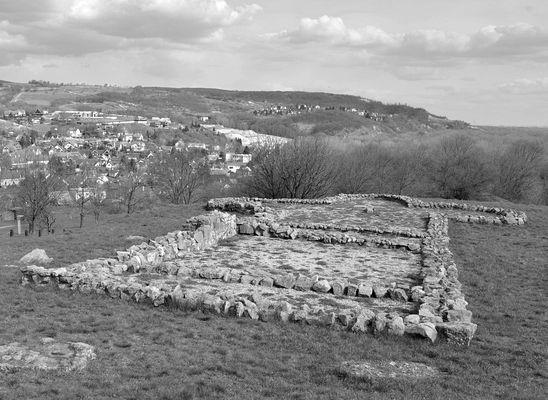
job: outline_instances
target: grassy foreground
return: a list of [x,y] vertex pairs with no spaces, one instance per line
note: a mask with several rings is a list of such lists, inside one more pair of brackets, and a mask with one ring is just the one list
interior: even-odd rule
[[[98,296],[38,290],[20,287],[18,269],[0,267],[0,344],[18,341],[22,343],[46,336],[68,341],[82,341],[96,346],[97,357],[83,373],[25,371],[0,375],[0,399],[184,399],[205,398],[256,399],[267,398],[290,399],[491,399],[544,399],[548,389],[547,340],[548,336],[547,301],[548,207],[525,207],[531,221],[525,227],[450,224],[451,245],[460,271],[460,279],[479,331],[468,349],[442,344],[433,345],[407,338],[375,337],[304,326],[256,322],[149,307]],[[114,250],[128,247],[127,235],[156,236],[178,228],[185,219],[201,212],[199,207],[163,207],[129,216],[109,215],[97,226],[90,221],[82,231],[75,227],[78,218],[59,221],[73,232],[50,236],[8,239],[6,230],[0,232],[0,264],[10,264],[35,247],[44,248],[59,264],[112,255]],[[370,383],[340,378],[336,367],[342,360],[386,359],[423,362],[441,369],[445,377],[430,381],[401,383],[383,382]]]

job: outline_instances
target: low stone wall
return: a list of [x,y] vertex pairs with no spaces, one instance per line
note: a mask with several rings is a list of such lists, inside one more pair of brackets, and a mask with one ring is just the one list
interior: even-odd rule
[[[271,219],[262,215],[260,218],[246,217],[237,218],[238,234],[264,236],[285,239],[303,239],[311,241],[317,241],[325,243],[340,244],[355,243],[361,245],[367,245],[367,244],[391,248],[403,248],[412,251],[417,252],[421,249],[417,244],[398,238],[366,238],[353,236],[343,231],[339,232],[326,232],[322,229],[306,228],[305,229],[294,227],[290,224],[280,224]],[[366,229],[362,232],[369,232]],[[338,230],[334,227],[333,230]]]
[[452,341],[461,344],[469,345],[478,325],[471,323],[472,313],[466,309],[467,303],[461,290],[461,284],[458,280],[458,271],[451,252],[448,247],[449,242],[447,217],[439,213],[430,213],[428,227],[428,237],[424,238],[421,249],[423,258],[422,263],[421,277],[423,281],[421,290],[416,299],[420,305],[418,314],[421,318],[427,316],[432,320],[436,321],[436,327],[438,331]]
[[328,224],[324,223],[320,224],[318,223],[298,223],[296,224],[289,224],[290,227],[300,229],[323,230],[337,230],[343,232],[372,233],[383,235],[388,235],[401,236],[413,238],[422,238],[426,236],[426,233],[414,228],[394,228],[392,227],[388,228],[364,227],[348,225]]
[[140,244],[132,246],[125,251],[118,251],[117,254],[118,261],[126,263],[130,271],[138,272],[145,265],[150,264],[154,265],[161,262],[177,259],[184,255],[184,253],[213,247],[221,240],[236,235],[236,216],[234,215],[215,211],[209,214],[193,218],[188,221],[188,225],[194,230],[188,231],[175,231]]
[[343,194],[336,197],[342,200],[361,198],[374,198],[393,201],[397,201],[409,207],[420,208],[430,208],[442,210],[447,209],[475,212],[480,212],[494,215],[481,216],[464,213],[458,216],[450,216],[450,218],[460,222],[465,222],[489,224],[498,224],[521,225],[528,221],[526,213],[517,210],[486,206],[467,203],[436,201],[428,202],[408,196],[387,194]]
[[254,214],[260,212],[264,212],[265,208],[259,200],[253,200],[249,198],[214,198],[216,199],[211,199],[207,202],[206,207],[207,210],[217,210],[225,212],[235,212],[245,214]]
[[226,283],[238,283],[263,287],[271,287],[296,290],[303,292],[310,291],[337,296],[347,296],[351,298],[375,298],[380,299],[385,298],[403,302],[412,301],[412,291],[410,286],[393,283],[389,285],[380,285],[369,282],[343,278],[337,279],[328,279],[322,278],[317,275],[312,276],[300,273],[296,275],[291,273],[283,274],[273,274],[264,272],[254,275],[242,270],[228,267],[187,267],[183,261],[176,261],[151,265],[146,268],[146,272],[162,274],[180,277],[187,277],[222,281]]
[[[48,269],[36,266],[21,267],[23,285],[42,286],[48,285],[61,290],[69,290],[106,295],[112,298],[149,304],[155,306],[169,306],[189,310],[199,310],[232,317],[240,317],[266,321],[275,320],[316,325],[348,330],[357,333],[379,333],[384,332],[395,335],[421,335],[435,342],[437,335],[435,325],[429,322],[413,323],[413,319],[397,312],[389,312],[377,311],[354,301],[339,299],[333,301],[333,305],[310,306],[306,303],[311,301],[311,295],[295,291],[286,301],[282,290],[275,288],[262,288],[260,293],[249,285],[234,282],[231,286],[232,290],[228,291],[213,282],[198,288],[195,281],[182,282],[173,288],[167,284],[143,284],[131,278],[113,274],[111,260],[101,265],[95,263],[92,268],[79,266],[70,268]],[[421,326],[421,330],[406,328],[414,325]]]
[[450,202],[426,202],[419,199],[412,198],[408,198],[408,205],[411,207],[421,208],[448,209],[477,212],[481,212],[489,214],[493,214],[496,216],[480,216],[469,214],[465,214],[452,218],[459,222],[467,222],[491,224],[523,225],[527,220],[527,216],[524,212],[515,210],[464,203]]
[[[447,209],[459,210],[465,212],[457,216],[450,216],[450,218],[458,222],[465,222],[487,224],[498,224],[521,225],[527,222],[527,216],[525,212],[497,207],[492,207],[467,203],[434,201],[428,202],[408,196],[402,195],[368,193],[366,194],[340,194],[336,196],[319,199],[274,199],[252,198],[233,198],[213,199],[208,202],[208,209],[217,209],[222,211],[243,212],[252,214],[265,211],[263,204],[273,203],[304,204],[314,205],[325,204],[332,204],[338,202],[342,202],[354,199],[378,199],[398,202],[408,207],[421,208],[430,208],[442,210]],[[491,215],[482,215],[466,214],[465,211],[486,213]]]

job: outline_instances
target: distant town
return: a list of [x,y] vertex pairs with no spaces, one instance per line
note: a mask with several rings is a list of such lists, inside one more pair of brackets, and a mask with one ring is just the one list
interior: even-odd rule
[[[10,123],[5,126],[0,125],[0,149],[3,162],[0,172],[0,188],[19,184],[24,177],[25,171],[30,165],[47,171],[52,161],[68,173],[78,173],[86,165],[88,176],[92,176],[97,184],[106,184],[118,178],[120,171],[130,165],[137,167],[146,167],[148,162],[158,154],[175,151],[190,152],[199,152],[201,157],[208,162],[210,175],[234,179],[237,175],[249,173],[247,165],[252,159],[250,147],[267,142],[282,143],[289,139],[260,134],[250,130],[231,129],[217,124],[208,115],[196,115],[193,123],[186,125],[172,122],[170,118],[159,116],[149,117],[109,114],[96,111],[58,110],[52,111],[38,108],[33,110],[14,109],[4,111],[0,118]],[[180,137],[208,138],[207,142],[196,140],[184,140]]]

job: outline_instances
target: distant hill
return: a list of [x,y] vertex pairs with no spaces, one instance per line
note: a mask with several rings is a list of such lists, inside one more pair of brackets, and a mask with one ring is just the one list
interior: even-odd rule
[[[183,123],[191,123],[200,115],[210,116],[213,121],[233,128],[253,129],[259,132],[280,136],[313,135],[344,136],[365,136],[382,134],[397,135],[410,132],[423,133],[433,130],[468,128],[468,124],[433,115],[424,109],[401,104],[388,104],[351,95],[316,92],[288,91],[242,91],[201,88],[136,87],[132,88],[92,85],[62,85],[39,81],[33,81],[24,84],[0,81],[0,111],[21,108],[28,110],[39,107],[51,110],[87,109],[115,113],[149,116],[166,116]],[[278,106],[294,108],[300,105],[310,107],[305,111],[279,115],[262,115],[262,111]]]

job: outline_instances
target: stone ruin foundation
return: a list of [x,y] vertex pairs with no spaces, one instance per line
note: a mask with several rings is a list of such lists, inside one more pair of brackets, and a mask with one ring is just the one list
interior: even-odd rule
[[154,307],[165,306],[264,321],[280,321],[325,326],[360,333],[408,335],[430,341],[445,340],[458,345],[468,345],[476,330],[458,279],[458,270],[448,246],[448,219],[467,223],[520,225],[528,221],[525,214],[514,210],[451,202],[426,202],[405,196],[373,194],[343,195],[316,200],[242,198],[211,199],[207,204],[208,213],[191,219],[179,230],[118,252],[115,257],[83,261],[61,268],[52,269],[36,266],[21,267],[23,285],[49,285],[58,289],[100,294],[123,300],[147,303]]

